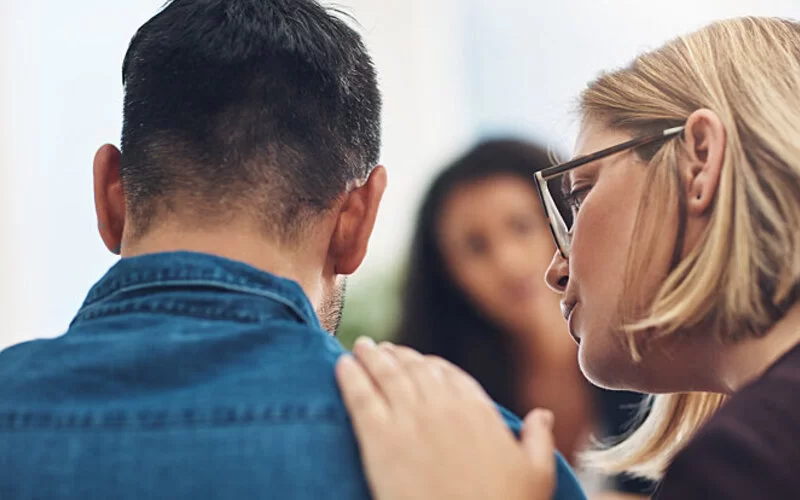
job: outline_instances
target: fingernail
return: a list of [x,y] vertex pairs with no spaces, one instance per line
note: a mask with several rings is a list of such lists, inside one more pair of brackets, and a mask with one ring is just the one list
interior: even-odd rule
[[552,411],[545,409],[536,409],[533,416],[538,422],[542,426],[549,430],[552,430],[554,426],[554,415]]
[[377,347],[373,339],[369,337],[363,336],[364,337],[360,337],[356,342],[356,345],[359,346],[367,348],[373,348]]
[[351,354],[345,354],[339,357],[338,363],[342,369],[347,370],[351,370],[355,365],[355,361]]

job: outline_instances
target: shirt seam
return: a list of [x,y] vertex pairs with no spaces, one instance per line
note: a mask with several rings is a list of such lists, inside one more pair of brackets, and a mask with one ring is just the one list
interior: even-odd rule
[[[109,299],[121,294],[152,288],[173,288],[208,287],[260,296],[272,300],[289,308],[299,319],[305,323],[313,325],[314,323],[294,302],[276,293],[244,286],[239,286],[204,280],[185,280],[166,283],[152,283],[135,285],[119,288],[114,292],[105,296],[102,302],[97,302],[83,307],[76,317],[72,324],[84,320],[138,310],[149,312],[181,312],[195,317],[207,319],[230,319],[253,323],[265,320],[267,316],[240,312],[222,317],[211,314],[203,309],[189,306],[167,305],[163,303],[155,302],[144,303],[135,305],[111,305],[104,302]],[[267,318],[272,319],[272,315]]]
[[47,410],[38,411],[34,410],[28,411],[15,410],[9,411],[0,411],[0,432],[51,431],[150,431],[180,428],[219,428],[300,423],[341,423],[349,421],[343,411],[331,405],[313,409],[303,406],[286,405],[254,407],[244,409],[236,408],[218,407],[211,410],[200,410],[196,408],[186,408],[179,410],[114,410],[102,412],[93,410],[62,412]]

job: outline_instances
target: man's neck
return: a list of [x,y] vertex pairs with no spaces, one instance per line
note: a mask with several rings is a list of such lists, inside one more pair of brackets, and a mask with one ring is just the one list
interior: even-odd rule
[[191,231],[159,223],[159,227],[147,232],[147,234],[133,241],[127,240],[122,245],[122,257],[133,257],[141,255],[166,252],[186,251],[210,254],[245,263],[263,271],[298,282],[316,309],[322,297],[321,266],[313,264],[312,252],[302,250],[294,246],[290,248],[269,240],[261,233],[233,224],[212,229]]

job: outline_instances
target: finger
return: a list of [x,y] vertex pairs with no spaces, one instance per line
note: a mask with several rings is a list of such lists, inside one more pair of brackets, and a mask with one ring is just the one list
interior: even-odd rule
[[367,373],[351,355],[343,355],[337,362],[335,372],[345,405],[351,417],[357,436],[361,437],[362,433],[376,425],[384,425],[389,419],[389,409],[383,396],[375,386]]
[[378,348],[370,338],[362,337],[356,343],[354,350],[356,357],[361,363],[371,378],[376,387],[382,392],[390,408],[406,405],[419,399],[419,395],[414,382],[395,357],[385,348]]
[[418,352],[410,348],[403,346],[399,346],[386,342],[380,346],[391,352],[415,384],[418,393],[423,400],[436,400],[448,394],[442,392],[447,390],[447,386],[444,374],[438,364],[433,362],[430,356],[425,356]]
[[380,344],[391,350],[398,358],[402,363],[406,364],[417,361],[421,361],[425,359],[424,355],[413,349],[405,346],[397,345],[387,342]]
[[522,435],[522,445],[540,481],[552,481],[554,486],[556,469],[555,454],[555,445],[553,433],[554,416],[551,411],[543,409],[535,409],[525,418]]
[[488,395],[483,388],[474,378],[461,368],[442,358],[433,356],[432,360],[439,368],[444,375],[446,382],[458,397],[466,399],[477,399],[487,401],[491,401]]
[[[441,392],[443,388],[448,390],[448,396],[457,395],[458,397],[471,399],[475,398],[487,401],[491,401],[488,395],[478,382],[461,368],[440,357],[431,355],[425,356],[410,348],[389,343],[381,343],[390,349],[405,368],[413,377],[419,391],[427,399],[435,399],[441,397]],[[418,365],[424,361],[424,366]]]
[[399,364],[408,372],[412,367],[425,362],[426,356],[413,349],[403,346],[399,346],[388,342],[384,342],[379,346],[385,349],[392,354]]

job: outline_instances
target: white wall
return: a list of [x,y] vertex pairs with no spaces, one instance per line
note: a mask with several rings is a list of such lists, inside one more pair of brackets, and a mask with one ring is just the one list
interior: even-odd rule
[[[672,0],[665,2],[574,0],[558,2],[534,2],[524,0],[338,0],[358,18],[379,70],[385,98],[383,159],[390,171],[390,185],[363,275],[368,275],[401,259],[421,191],[437,168],[479,136],[509,131],[550,140],[563,149],[575,133],[568,115],[576,94],[601,69],[621,65],[643,49],[656,46],[668,38],[716,18],[744,14],[776,14],[800,19],[800,4],[795,0]],[[164,0],[4,0],[1,14],[0,133],[0,323],[0,347],[34,336],[52,336],[63,332],[91,284],[114,262],[96,236],[91,187],[91,158],[98,144],[119,141],[122,94],[120,68],[126,46],[135,29],[159,8]]]
[[640,52],[656,48],[677,35],[695,30],[714,20],[745,15],[763,15],[788,17],[800,20],[800,0],[680,0],[658,1],[626,0],[573,0],[538,2],[519,0],[466,0],[470,7],[468,47],[472,70],[467,84],[471,86],[472,102],[481,134],[515,132],[554,141],[561,147],[570,146],[578,129],[571,115],[577,96],[586,84],[602,71],[624,66]]
[[[11,161],[10,154],[11,131],[12,127],[9,111],[12,99],[7,78],[1,77],[9,72],[9,20],[13,17],[8,6],[0,7],[0,304],[6,304],[0,307],[0,318],[7,318],[1,328],[0,332],[7,328],[12,330],[15,326],[16,316],[10,317],[10,312],[20,307],[15,298],[11,284],[15,277],[11,273],[11,264],[19,259],[15,253],[14,235],[10,225],[10,214],[15,205],[9,194],[10,178],[9,166]],[[0,346],[2,346],[3,335],[0,333]]]
[[161,4],[161,0],[139,0],[126,2],[37,0],[4,0],[12,11],[7,20],[8,60],[2,75],[5,87],[4,97],[10,97],[11,104],[5,115],[11,127],[5,150],[7,183],[2,187],[2,196],[12,208],[3,213],[11,228],[2,234],[2,247],[15,256],[2,262],[2,294],[5,299],[0,306],[0,346],[36,336],[53,336],[63,331],[91,285],[114,260],[104,250],[96,233],[93,211],[91,163],[95,148],[105,141],[118,143],[122,102],[121,61],[128,42],[137,27]]

